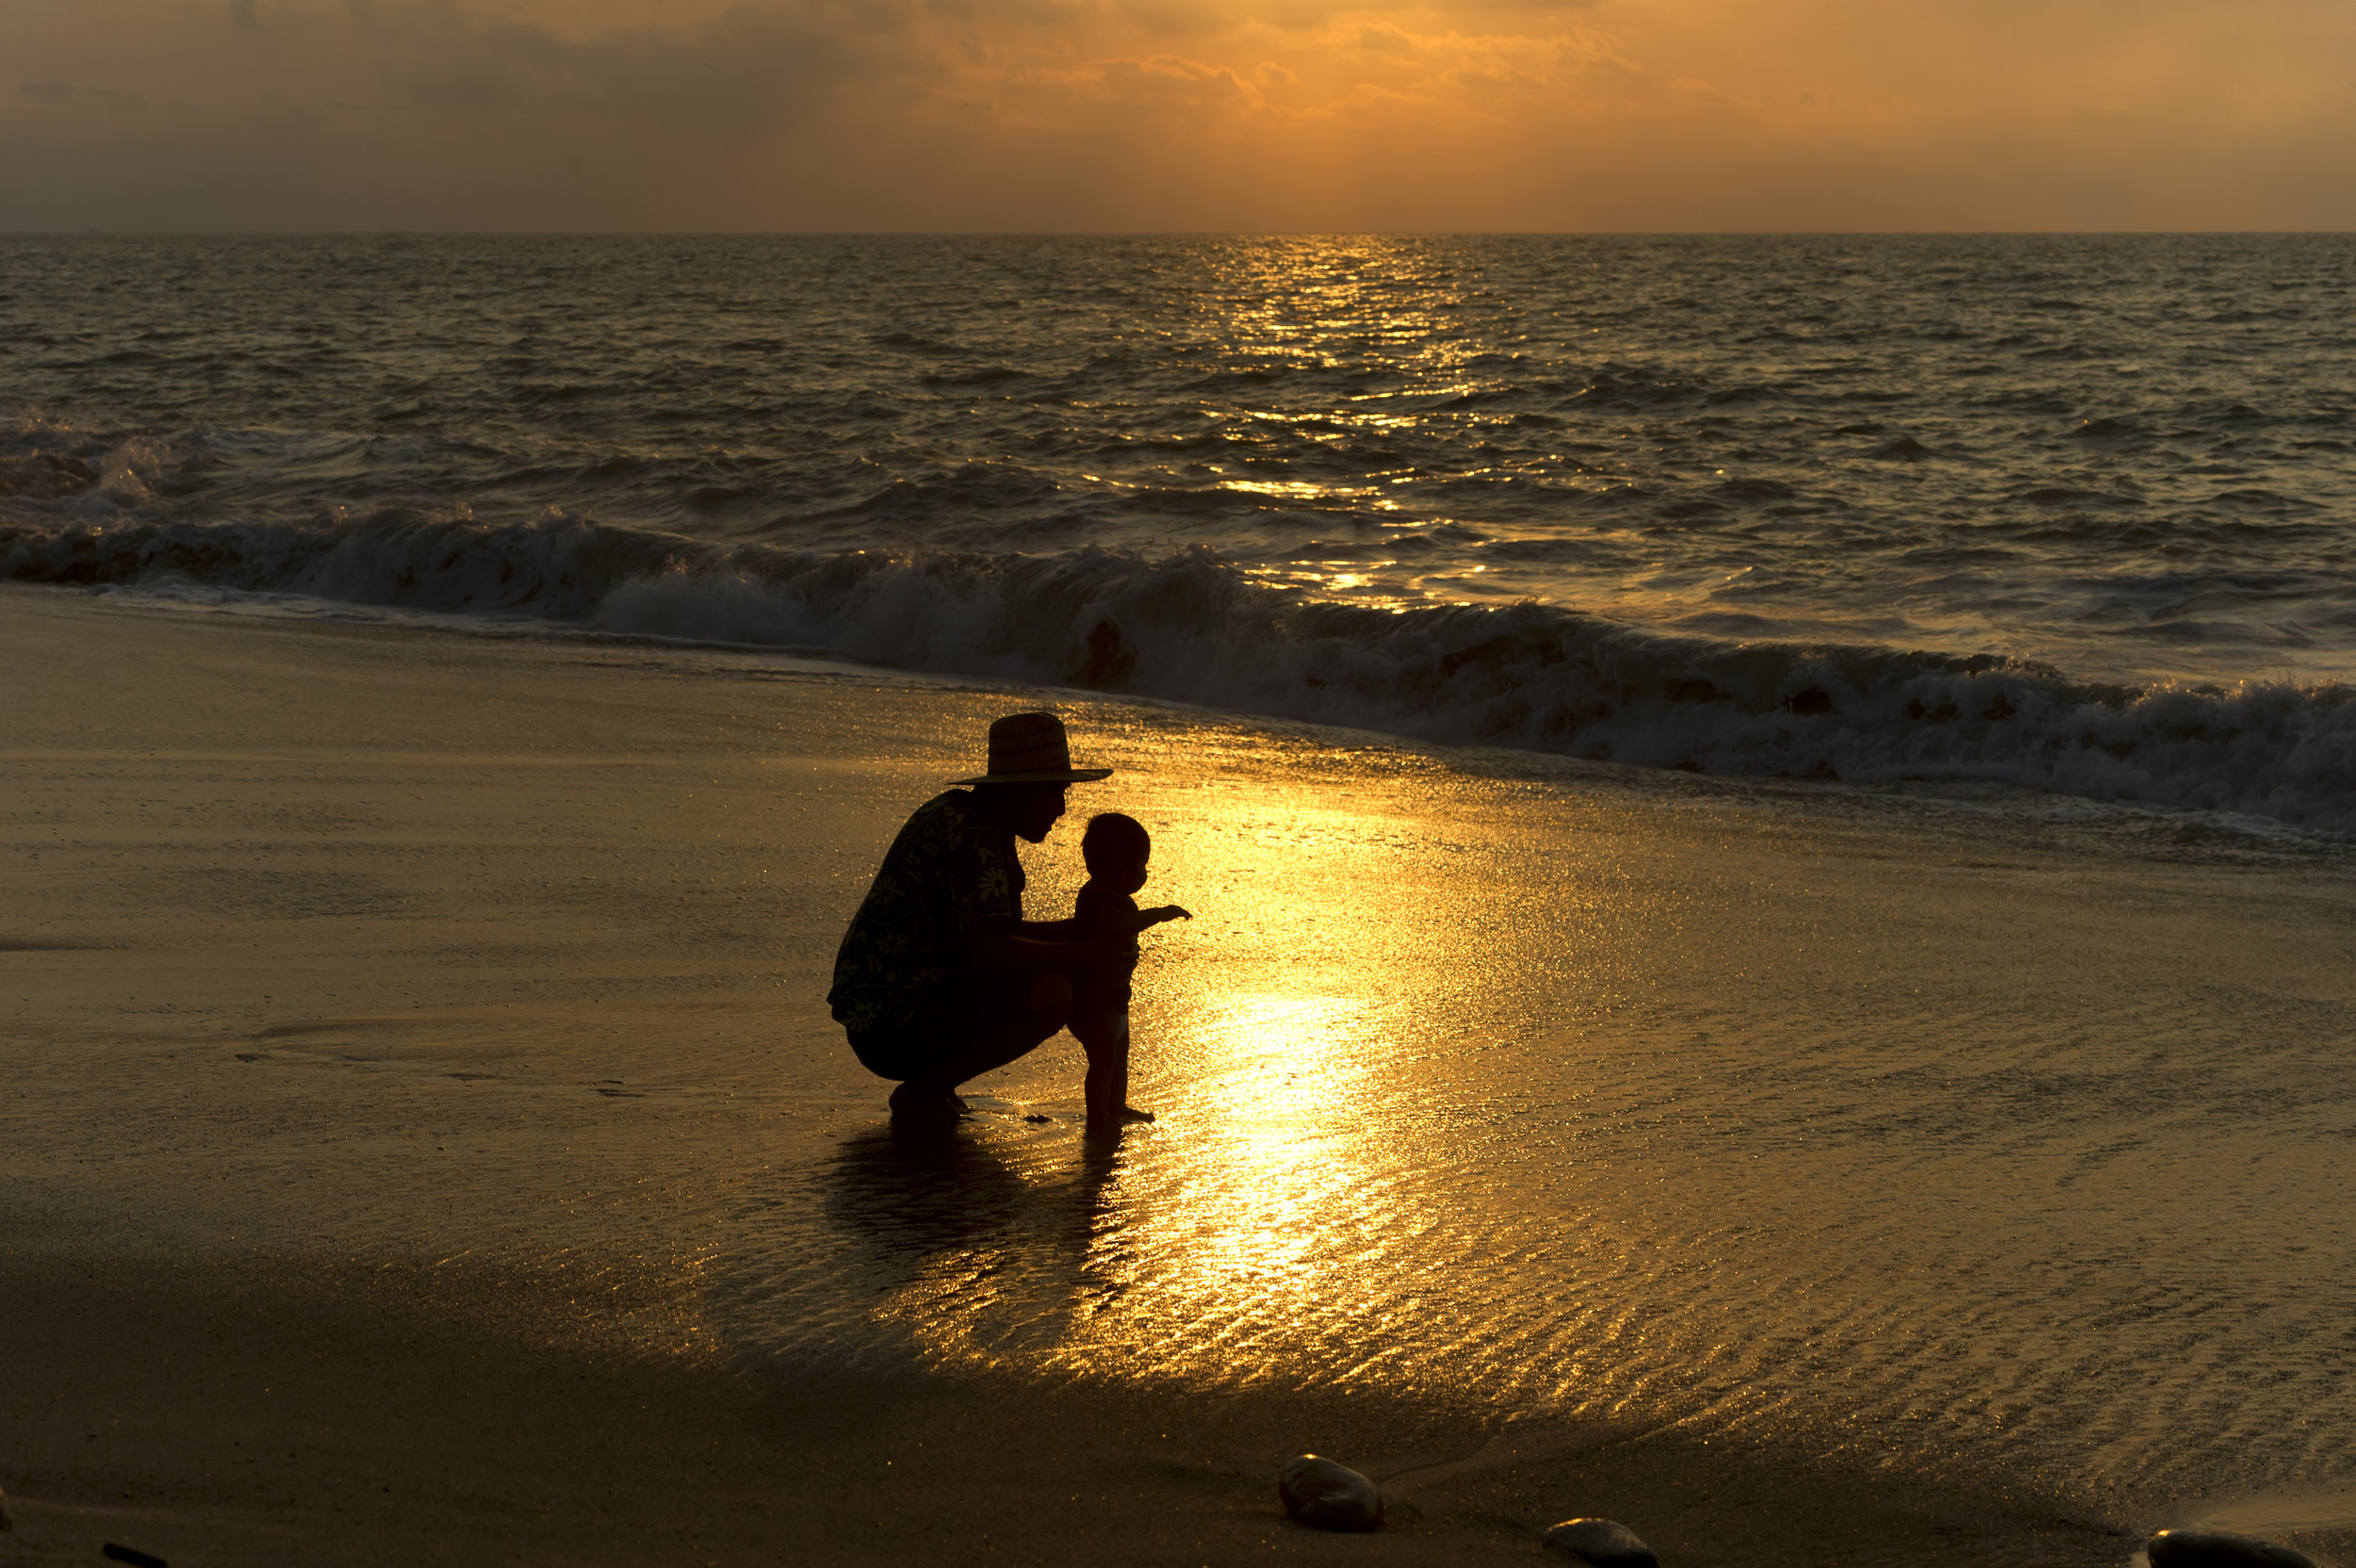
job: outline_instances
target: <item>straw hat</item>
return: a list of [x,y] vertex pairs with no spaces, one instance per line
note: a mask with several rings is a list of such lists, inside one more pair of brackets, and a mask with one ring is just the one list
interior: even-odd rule
[[989,771],[982,776],[950,781],[957,785],[1017,783],[1066,783],[1100,780],[1111,775],[1110,768],[1075,768],[1072,765],[1064,725],[1054,712],[1026,712],[1000,717],[989,730]]

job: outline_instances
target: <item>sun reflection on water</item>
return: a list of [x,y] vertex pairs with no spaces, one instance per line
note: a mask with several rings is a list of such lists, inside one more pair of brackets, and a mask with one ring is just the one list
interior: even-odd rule
[[[1383,546],[1428,475],[1412,463],[1384,464],[1382,449],[1393,430],[1432,428],[1434,403],[1464,405],[1449,416],[1471,438],[1498,417],[1477,405],[1506,384],[1476,362],[1491,352],[1489,339],[1464,330],[1465,291],[1435,266],[1429,246],[1371,237],[1318,237],[1205,245],[1187,259],[1198,272],[1171,335],[1219,368],[1219,379],[1205,385],[1200,411],[1227,433],[1219,460],[1167,474],[1172,485],[1212,482],[1222,491],[1272,502],[1266,523],[1274,533],[1297,532],[1304,551],[1284,565],[1265,562],[1240,568],[1268,582],[1386,608],[1488,598],[1458,579],[1428,580]],[[1301,370],[1364,372],[1366,384],[1355,393],[1293,397],[1286,377]]]

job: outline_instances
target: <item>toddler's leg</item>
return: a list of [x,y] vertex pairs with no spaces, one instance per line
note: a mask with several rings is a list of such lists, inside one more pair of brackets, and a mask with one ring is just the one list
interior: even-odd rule
[[1127,1097],[1129,1045],[1128,1019],[1125,1013],[1104,1011],[1086,1021],[1075,1019],[1073,1028],[1087,1054],[1085,1095],[1088,1125],[1096,1131],[1119,1126]]
[[1085,1095],[1089,1131],[1098,1135],[1116,1131],[1126,1122],[1153,1120],[1151,1114],[1127,1105],[1130,1045],[1129,1018],[1123,996],[1088,997],[1088,1004],[1076,1012],[1070,1026],[1087,1054]]

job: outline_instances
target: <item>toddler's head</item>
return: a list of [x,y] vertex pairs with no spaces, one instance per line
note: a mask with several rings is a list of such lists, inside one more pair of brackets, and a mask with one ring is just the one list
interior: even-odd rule
[[1094,815],[1084,833],[1081,845],[1084,860],[1092,880],[1108,884],[1123,893],[1133,893],[1145,884],[1151,850],[1150,835],[1137,820],[1116,811]]

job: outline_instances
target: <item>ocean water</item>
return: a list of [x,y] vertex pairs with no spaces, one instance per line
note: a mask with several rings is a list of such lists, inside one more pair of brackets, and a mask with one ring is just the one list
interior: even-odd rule
[[13,237],[0,240],[0,571],[14,579],[246,608],[752,645],[916,671],[1072,685],[1258,715],[1724,776],[1989,783],[2348,832],[2356,816],[2356,240],[2347,237],[820,238]]

